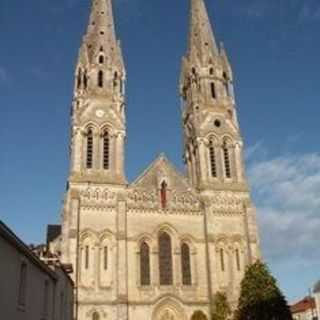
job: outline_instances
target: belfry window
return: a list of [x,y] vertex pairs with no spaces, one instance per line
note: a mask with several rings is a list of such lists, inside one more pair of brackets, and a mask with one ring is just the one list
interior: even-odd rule
[[211,97],[214,99],[216,99],[216,90],[215,83],[213,82],[210,83]]
[[182,281],[183,285],[189,286],[192,285],[191,272],[191,266],[190,249],[188,244],[184,243],[183,243],[181,247],[181,259],[182,277]]
[[169,235],[165,232],[161,232],[159,235],[159,267],[160,281],[160,285],[172,285],[173,283],[173,276],[172,255],[172,248],[171,239]]
[[210,164],[211,172],[211,176],[215,178],[217,177],[217,172],[216,161],[215,150],[214,146],[212,142],[210,142],[209,150],[210,156]]
[[110,168],[110,139],[108,131],[106,131],[103,136],[103,167],[105,170],[109,170]]
[[227,178],[231,178],[231,168],[230,157],[229,150],[226,144],[225,146],[224,144],[223,149],[224,163],[225,171],[225,175]]
[[83,75],[83,83],[84,89],[87,89],[88,79],[86,70]]
[[140,281],[142,286],[147,286],[151,284],[150,273],[150,250],[149,245],[145,242],[143,242],[140,247]]
[[91,129],[88,130],[87,139],[87,147],[86,162],[86,166],[88,169],[92,169],[93,165],[93,133]]
[[98,86],[101,88],[103,88],[104,84],[104,75],[103,71],[100,70],[98,73]]
[[79,89],[81,87],[82,81],[82,72],[81,68],[79,68],[77,78],[77,88]]

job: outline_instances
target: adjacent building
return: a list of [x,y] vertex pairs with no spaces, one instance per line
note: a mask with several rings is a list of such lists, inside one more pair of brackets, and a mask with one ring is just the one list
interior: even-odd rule
[[296,303],[290,307],[292,315],[294,320],[316,320],[318,319],[317,314],[315,298],[310,296],[308,296]]
[[189,41],[187,53],[183,56],[179,90],[184,104],[181,116],[183,135],[183,155],[187,173],[180,173],[162,153],[134,182],[127,182],[125,171],[126,119],[126,71],[120,43],[116,36],[111,0],[93,0],[88,28],[82,42],[75,72],[75,82],[71,121],[71,166],[64,203],[61,236],[57,227],[54,240],[49,246],[59,252],[63,263],[72,265],[74,269],[76,312],[79,320],[98,320],[103,319],[126,320],[166,320],[194,319],[196,314],[203,319],[209,319],[211,306],[216,292],[221,291],[226,293],[232,306],[236,305],[245,268],[260,257],[259,240],[256,218],[256,211],[251,199],[243,158],[243,143],[237,116],[238,112],[234,93],[232,68],[225,49],[217,44],[205,5],[203,0],[191,0]]
[[1,319],[28,320],[73,320],[73,282],[66,271],[63,266],[56,262],[47,264],[40,260],[36,254],[25,244],[5,225],[0,220],[0,301]]

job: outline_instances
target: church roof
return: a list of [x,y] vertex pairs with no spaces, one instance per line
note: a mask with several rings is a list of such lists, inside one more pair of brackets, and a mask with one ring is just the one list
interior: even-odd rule
[[295,304],[290,307],[291,311],[294,315],[296,313],[300,313],[313,309],[315,309],[316,305],[315,304],[315,299],[311,297],[305,297],[305,298]]

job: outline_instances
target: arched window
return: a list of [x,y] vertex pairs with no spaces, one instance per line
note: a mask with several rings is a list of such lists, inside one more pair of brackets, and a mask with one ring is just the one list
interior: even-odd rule
[[98,73],[98,86],[101,88],[103,88],[104,84],[104,75],[103,71],[100,70]]
[[107,246],[104,246],[103,249],[103,269],[106,270],[108,269],[108,259],[109,254],[108,250],[109,251]]
[[99,57],[99,64],[103,64],[104,62],[104,57],[105,56],[101,55]]
[[209,148],[210,158],[210,164],[211,172],[211,176],[215,178],[216,176],[217,178],[217,171],[216,162],[215,149],[212,141],[211,140]]
[[85,246],[85,250],[84,265],[85,269],[89,269],[90,261],[90,255],[89,246],[87,245]]
[[231,178],[231,168],[230,157],[228,145],[224,144],[223,149],[224,163],[225,171],[225,175],[227,178]]
[[100,320],[100,317],[98,312],[94,312],[92,316],[92,320]]
[[192,285],[191,268],[191,264],[190,249],[188,244],[184,243],[183,243],[181,247],[181,257],[182,277],[182,281],[183,285],[189,286]]
[[81,87],[82,81],[82,70],[83,69],[79,68],[77,78],[77,88],[79,89]]
[[236,249],[235,252],[235,256],[236,260],[237,270],[240,271],[241,269],[240,253],[239,249]]
[[211,95],[213,99],[216,99],[216,92],[215,83],[213,82],[210,83]]
[[145,242],[143,242],[140,247],[140,275],[141,285],[143,286],[147,286],[151,284],[150,271],[150,252],[149,245]]
[[173,277],[172,256],[172,248],[171,239],[169,235],[165,232],[161,232],[159,235],[159,265],[160,281],[160,285],[172,285],[173,283]]
[[105,131],[104,135],[103,136],[103,167],[105,170],[109,170],[110,166],[110,139],[108,131]]
[[87,135],[87,145],[86,162],[86,166],[89,170],[90,169],[93,167],[93,134],[92,129],[89,129]]
[[214,69],[211,67],[209,71],[209,74],[212,75],[214,74]]
[[220,261],[221,269],[224,273],[225,269],[225,263],[224,250],[222,249],[220,249]]

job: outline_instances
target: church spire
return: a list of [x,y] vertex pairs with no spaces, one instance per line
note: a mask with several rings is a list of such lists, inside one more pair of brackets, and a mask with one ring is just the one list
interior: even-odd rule
[[102,52],[108,58],[110,62],[115,63],[122,63],[122,55],[120,45],[116,38],[115,28],[111,0],[93,0],[92,5],[89,23],[86,34],[85,39],[87,46],[89,59],[93,59]]
[[88,27],[81,46],[75,76],[75,86],[72,118],[74,133],[71,145],[71,157],[72,177],[74,181],[104,182],[121,184],[125,183],[124,162],[124,152],[126,132],[126,118],[125,109],[126,105],[125,92],[126,75],[120,43],[116,37],[111,0],[92,0],[92,5]]
[[189,44],[189,58],[199,60],[197,61],[202,61],[203,58],[209,55],[212,57],[216,56],[219,54],[212,26],[211,25],[206,7],[204,1],[205,0],[191,0],[191,19],[190,23]]

